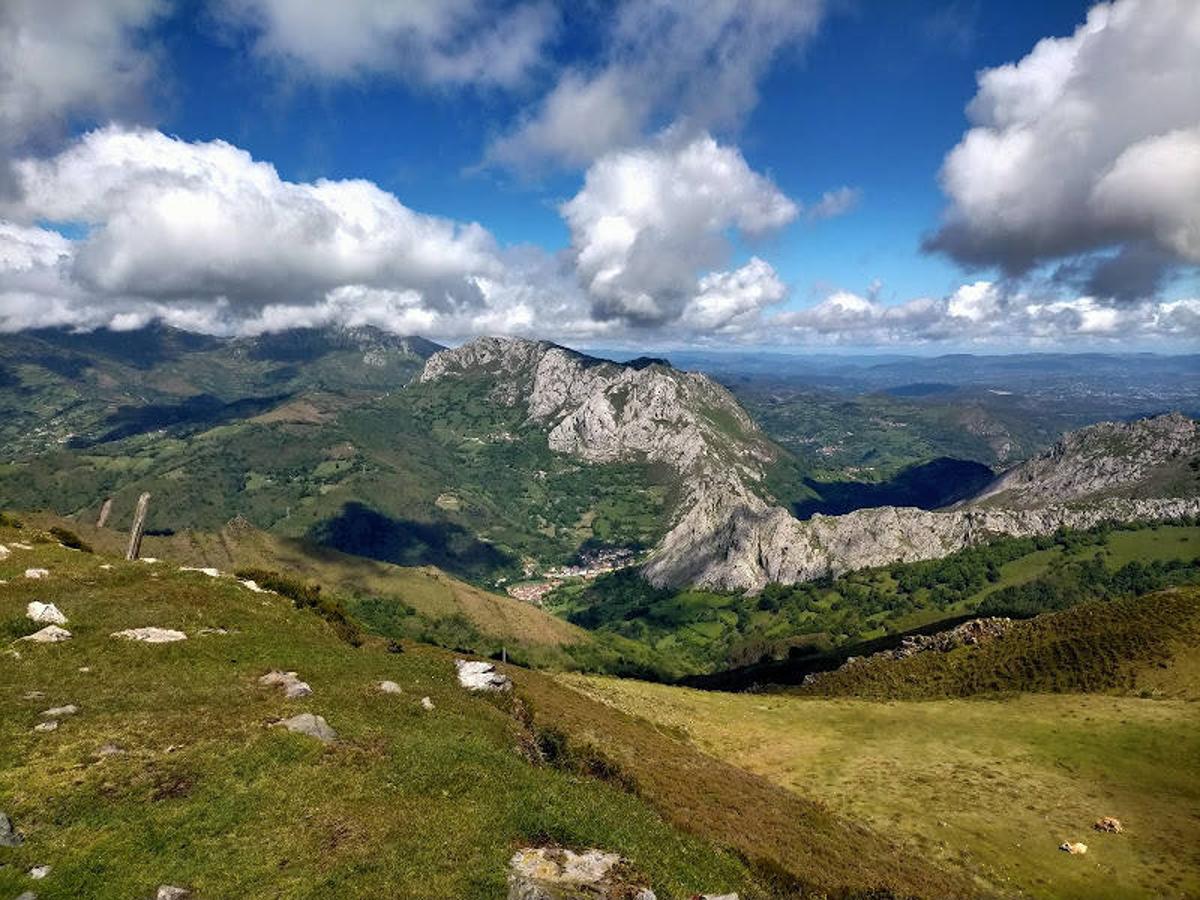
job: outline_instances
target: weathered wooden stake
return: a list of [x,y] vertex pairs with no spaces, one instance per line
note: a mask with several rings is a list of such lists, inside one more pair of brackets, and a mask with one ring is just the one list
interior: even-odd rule
[[112,507],[112,498],[108,498],[103,502],[96,524],[96,528],[103,528],[108,520]]
[[141,544],[143,536],[149,501],[151,497],[150,493],[142,493],[139,497],[131,530],[129,543],[126,556],[126,560],[135,560],[139,558]]

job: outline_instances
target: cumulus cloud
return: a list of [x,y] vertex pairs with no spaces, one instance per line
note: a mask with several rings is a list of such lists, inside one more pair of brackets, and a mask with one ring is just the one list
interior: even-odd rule
[[1105,274],[1128,286],[1113,295],[1128,298],[1134,274],[1144,289],[1162,278],[1146,266],[1150,257],[1143,249],[1133,257],[1122,253],[1125,247],[1155,248],[1161,255],[1161,265],[1200,263],[1200,53],[1200,6],[1192,0],[1117,0],[1092,7],[1085,22],[1070,37],[1044,39],[1021,61],[982,71],[978,77],[978,92],[967,108],[972,127],[944,161],[940,181],[951,202],[943,226],[926,244],[969,264],[998,265],[1010,274],[1022,273],[1039,264],[1117,247],[1117,254],[1085,260],[1080,269],[1108,261],[1108,269],[1091,287],[1106,288]]
[[697,293],[697,278],[703,270],[722,264],[730,251],[725,234],[732,229],[753,237],[780,227],[797,218],[799,208],[768,179],[750,169],[737,149],[720,145],[707,135],[686,142],[669,133],[650,146],[612,152],[598,159],[587,171],[582,189],[560,208],[572,235],[572,248],[581,283],[593,302],[593,312],[598,319],[618,318],[650,325],[676,319]]
[[781,302],[787,296],[787,288],[770,264],[754,256],[747,264],[734,271],[709,273],[700,280],[696,294],[689,303],[680,319],[680,325],[702,334],[723,334],[755,332],[761,322],[761,315],[768,308]]
[[750,0],[740,3],[727,0],[623,0],[607,32],[602,61],[595,69],[567,68],[542,102],[509,133],[495,140],[485,153],[487,163],[524,169],[546,163],[580,167],[603,154],[631,143],[639,135],[673,121],[696,132],[737,126],[757,103],[757,83],[778,54],[801,45],[815,33],[823,13],[823,0]]
[[438,0],[434,2],[397,2],[393,0],[339,0],[335,2],[296,3],[291,0],[218,0],[217,7],[224,20],[250,33],[256,54],[322,79],[348,79],[370,74],[399,74],[430,85],[482,84],[509,87],[521,82],[541,61],[543,49],[558,27],[557,11],[547,2],[528,2],[515,5],[488,0]]
[[145,44],[146,31],[166,9],[163,0],[7,0],[0,4],[0,145],[17,146],[28,139],[61,129],[73,118],[95,119],[101,116],[127,114],[137,109],[155,69],[155,57]]

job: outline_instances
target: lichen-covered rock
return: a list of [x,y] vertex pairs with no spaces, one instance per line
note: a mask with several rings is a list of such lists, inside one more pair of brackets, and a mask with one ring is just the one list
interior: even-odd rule
[[456,659],[455,663],[459,682],[465,688],[475,691],[485,691],[506,692],[512,690],[512,682],[508,676],[496,671],[493,663],[481,661],[471,661]]
[[65,625],[69,619],[52,603],[45,603],[38,601],[31,601],[27,606],[27,617],[35,622],[45,624]]
[[72,636],[71,632],[56,625],[47,625],[47,626],[32,634],[24,636],[21,640],[39,643],[55,643],[70,640]]
[[292,732],[312,737],[324,743],[331,743],[337,740],[338,735],[322,716],[307,713],[303,713],[276,723],[276,727],[283,727]]
[[6,813],[0,812],[0,847],[6,847],[11,848],[20,846],[24,843],[24,839],[16,830],[10,818]]
[[283,671],[273,670],[259,678],[259,684],[265,686],[278,686],[282,688],[287,699],[294,699],[310,695],[313,693],[309,684],[299,679],[296,671],[281,672]]
[[154,644],[182,641],[187,639],[187,635],[182,631],[152,627],[141,627],[139,628],[128,629],[112,633],[111,637]]
[[591,849],[578,853],[566,849],[541,847],[518,850],[510,860],[508,879],[508,900],[619,900],[654,900],[656,894],[649,888],[638,884],[627,863],[617,854]]

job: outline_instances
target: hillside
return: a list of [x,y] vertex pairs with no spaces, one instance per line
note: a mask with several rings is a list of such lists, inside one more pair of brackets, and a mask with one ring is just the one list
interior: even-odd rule
[[[13,896],[34,886],[41,898],[148,896],[163,884],[186,886],[200,896],[420,896],[493,898],[504,893],[507,865],[517,847],[553,845],[611,850],[628,859],[628,877],[667,899],[734,890],[751,899],[812,890],[833,895],[884,888],[907,895],[938,896],[967,893],[967,881],[899,852],[888,840],[761,779],[704,755],[648,725],[571,692],[543,675],[509,666],[514,694],[472,695],[455,682],[453,655],[407,641],[396,647],[368,636],[356,648],[320,617],[275,594],[255,591],[231,578],[68,550],[33,528],[0,524],[0,622],[10,644],[0,659],[0,807],[23,840],[19,846],[0,848],[0,891]],[[19,640],[41,627],[24,616],[32,600],[54,603],[65,615],[71,639],[46,645]],[[271,725],[302,712],[322,716],[337,735],[330,744]],[[116,631],[151,626],[182,631],[186,640],[149,645],[111,637]],[[258,679],[272,670],[296,671],[312,693],[292,699]],[[50,870],[35,886],[25,872],[40,865]],[[385,680],[400,692],[380,691]]]

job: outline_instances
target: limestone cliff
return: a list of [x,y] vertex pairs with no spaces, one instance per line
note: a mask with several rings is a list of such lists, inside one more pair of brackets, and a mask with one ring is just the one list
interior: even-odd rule
[[977,500],[943,512],[885,506],[800,522],[762,490],[764,466],[780,454],[726,390],[701,374],[681,372],[661,363],[623,365],[592,358],[549,343],[506,338],[483,338],[430,357],[419,380],[478,376],[494,381],[491,395],[499,404],[525,405],[529,420],[545,428],[551,449],[591,462],[639,459],[671,465],[680,475],[680,497],[670,529],[643,569],[647,579],[659,586],[701,585],[734,590],[756,590],[771,582],[797,582],[866,567],[940,557],[995,536],[1047,534],[1062,526],[1085,528],[1106,520],[1158,520],[1200,515],[1200,499],[1189,463],[1200,454],[1197,423],[1177,414],[1130,424],[1105,423],[1067,436],[1051,450],[1003,476]]

